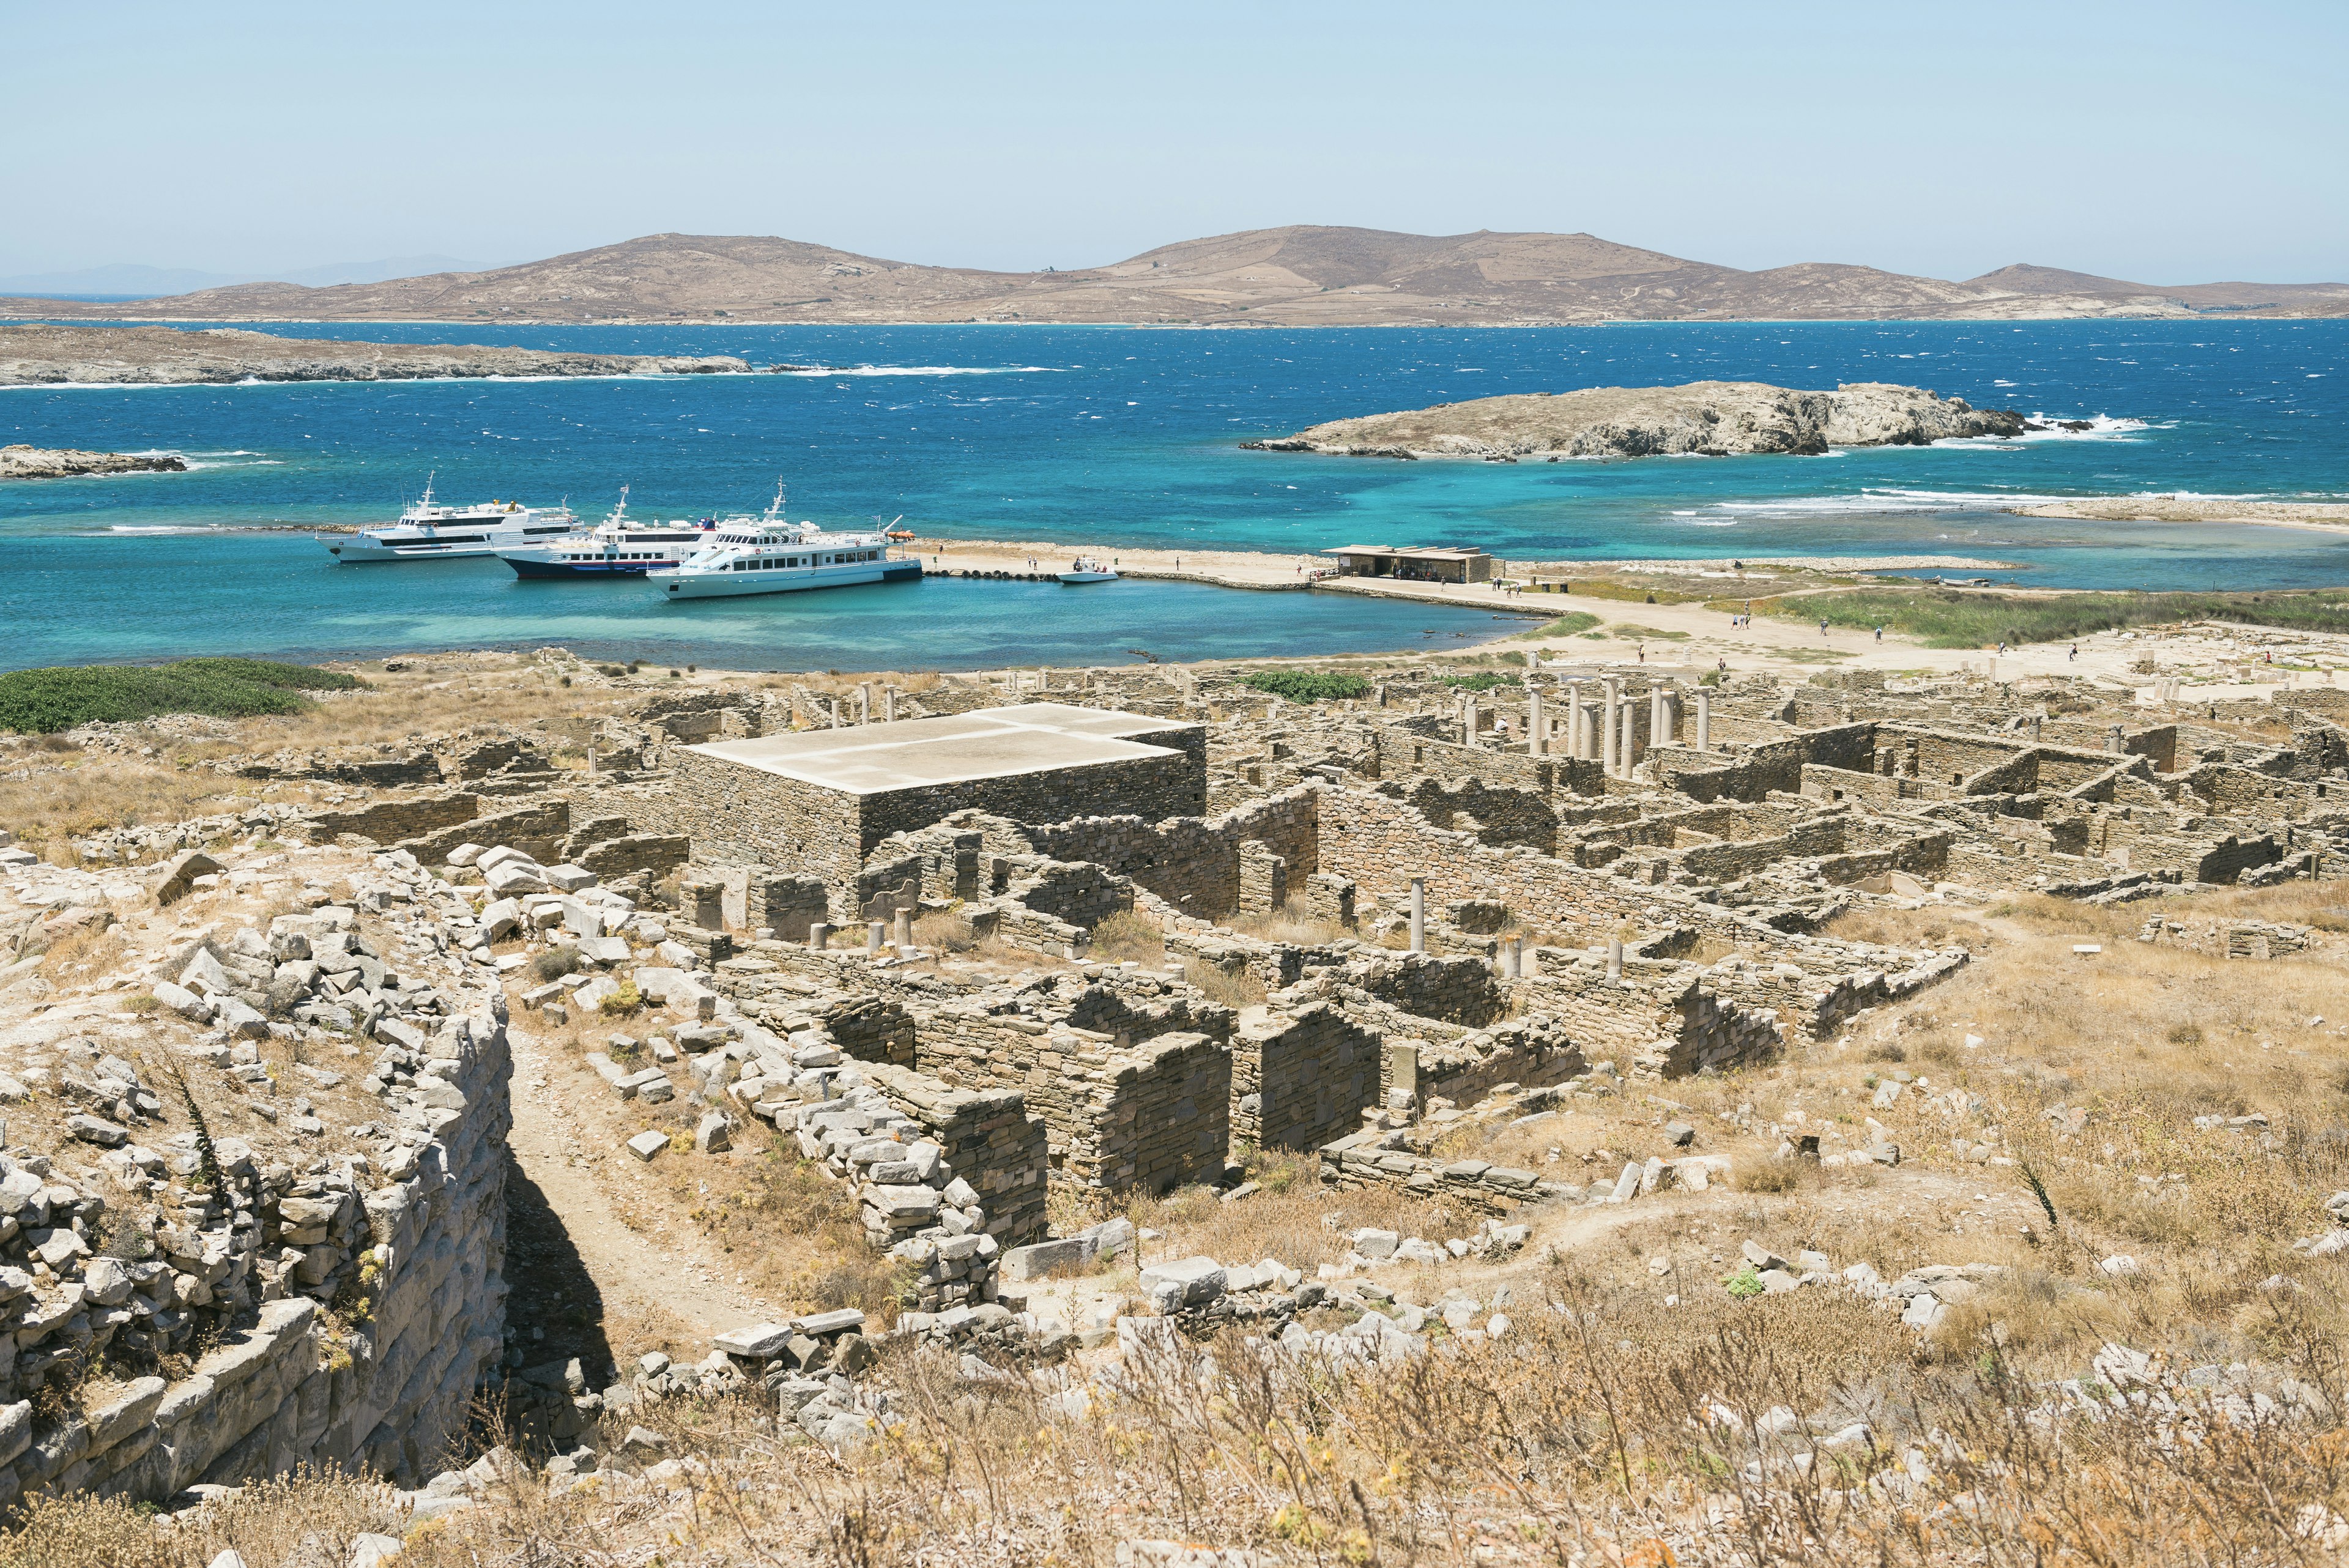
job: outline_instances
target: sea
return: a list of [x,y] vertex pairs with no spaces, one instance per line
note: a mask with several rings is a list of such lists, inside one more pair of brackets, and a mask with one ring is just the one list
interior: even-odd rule
[[[239,653],[311,659],[455,648],[567,647],[585,656],[742,669],[969,669],[1309,654],[1474,644],[1524,626],[1496,610],[1130,580],[1098,588],[957,580],[676,604],[645,583],[520,582],[497,560],[342,567],[304,530],[389,521],[430,482],[439,500],[567,504],[592,523],[629,486],[634,518],[756,514],[784,482],[791,515],[840,527],[893,522],[928,535],[1045,542],[1074,554],[1139,545],[1304,554],[1346,545],[1456,544],[1539,560],[1941,556],[2001,561],[2000,580],[2069,588],[2272,588],[2349,583],[2349,535],[2272,526],[2056,521],[2003,509],[2081,496],[2349,500],[2349,321],[2244,321],[2214,315],[2185,321],[1630,324],[1543,329],[1206,329],[979,325],[890,327],[275,324],[264,331],[390,342],[475,342],[613,353],[739,355],[754,364],[825,367],[747,376],[0,389],[0,442],[184,455],[190,472],[7,483],[0,493],[0,668]],[[1790,456],[1484,462],[1333,458],[1242,451],[1241,442],[1332,419],[1507,393],[1713,379],[1754,379],[1806,389],[1890,380],[2087,428],[2023,437]]]

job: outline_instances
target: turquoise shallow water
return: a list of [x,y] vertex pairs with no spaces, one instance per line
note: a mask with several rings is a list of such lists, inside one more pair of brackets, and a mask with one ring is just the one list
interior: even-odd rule
[[[1130,582],[1094,591],[952,582],[681,606],[640,585],[519,584],[497,563],[339,568],[303,535],[247,531],[254,525],[388,520],[436,468],[440,498],[515,497],[600,514],[626,482],[639,516],[756,510],[786,477],[794,514],[842,525],[899,514],[922,532],[1114,549],[1122,544],[1303,551],[1357,542],[1475,542],[1503,555],[1560,558],[1939,553],[2018,562],[2018,581],[2069,587],[2284,587],[2349,581],[2349,538],[2291,529],[2055,522],[1999,512],[2029,498],[2146,493],[2349,498],[2349,322],[2187,322],[2023,324],[1680,324],[1515,331],[1197,331],[1025,327],[819,328],[282,326],[289,335],[504,343],[620,352],[694,352],[864,367],[834,374],[601,380],[0,389],[0,441],[187,453],[192,473],[16,484],[0,493],[0,666],[234,650],[327,654],[562,642],[590,653],[778,668],[1112,662],[1142,647],[1165,659],[1397,647],[1508,629],[1485,613]],[[1710,378],[1818,387],[1867,379],[1918,383],[1985,405],[2097,422],[2088,434],[1832,455],[1503,465],[1333,459],[1239,452],[1239,441],[1346,415],[1507,392]]]

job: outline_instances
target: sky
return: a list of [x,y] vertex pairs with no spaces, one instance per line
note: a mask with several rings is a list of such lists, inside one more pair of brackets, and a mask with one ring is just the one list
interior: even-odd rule
[[2349,280],[2349,4],[2067,2],[2021,10],[1825,4],[659,4],[153,5],[55,5],[0,0],[0,157],[15,197],[0,231],[0,275],[127,263],[252,274],[419,253],[513,263],[659,232],[776,234],[902,261],[1018,270],[1102,265],[1181,238],[1304,222],[1452,234],[1478,229],[1575,231],[1740,268],[1826,260],[1961,278],[2020,260],[2150,283]]

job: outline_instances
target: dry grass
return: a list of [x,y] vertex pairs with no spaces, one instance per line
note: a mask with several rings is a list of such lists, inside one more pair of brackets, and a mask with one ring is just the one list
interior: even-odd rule
[[1184,966],[1185,976],[1189,984],[1212,1002],[1236,1009],[1244,1009],[1263,1005],[1268,994],[1263,981],[1250,971],[1230,971],[1215,965],[1190,960]]
[[[54,864],[78,864],[67,837],[117,826],[168,823],[238,809],[254,803],[254,785],[204,771],[184,771],[167,762],[80,752],[53,761],[44,754],[27,758],[18,776],[0,777],[0,823]],[[308,799],[307,790],[281,790],[268,798],[293,801]]]
[[1131,910],[1120,910],[1105,918],[1092,932],[1091,955],[1112,962],[1134,961],[1154,969],[1165,963],[1165,950],[1162,929],[1145,917]]
[[1148,1245],[1149,1258],[1207,1255],[1229,1262],[1254,1262],[1269,1256],[1309,1274],[1319,1263],[1339,1262],[1349,1252],[1350,1231],[1363,1225],[1392,1230],[1438,1241],[1474,1231],[1481,1216],[1456,1203],[1422,1200],[1384,1186],[1340,1192],[1320,1186],[1314,1155],[1268,1153],[1252,1157],[1247,1167],[1260,1191],[1228,1203],[1206,1187],[1185,1187],[1158,1198],[1141,1198],[1120,1206],[1137,1226],[1162,1231],[1164,1238]]
[[1268,913],[1237,914],[1226,918],[1223,923],[1232,929],[1264,940],[1320,947],[1354,934],[1341,925],[1312,916],[1305,898],[1292,896],[1280,909]]
[[[1254,1552],[1278,1563],[1733,1564],[1829,1562],[1999,1568],[2318,1563],[2330,1558],[2299,1530],[2341,1502],[2349,1474],[2338,1417],[2230,1426],[2118,1401],[2088,1413],[2054,1405],[1982,1338],[1923,1349],[1889,1316],[1846,1296],[1806,1293],[1736,1302],[1716,1289],[1671,1312],[1561,1262],[1538,1270],[1507,1339],[1354,1373],[1257,1361],[1234,1333],[1216,1344],[1211,1375],[1190,1352],[1126,1361],[1120,1397],[1096,1398],[1078,1416],[1048,1406],[1050,1385],[971,1383],[948,1354],[901,1350],[885,1364],[895,1407],[882,1440],[833,1460],[745,1400],[667,1404],[631,1417],[659,1430],[693,1484],[678,1493],[507,1488],[415,1537],[404,1560],[429,1568],[459,1563],[811,1562],[858,1568],[982,1561],[1110,1564],[1121,1542],[1166,1539]],[[107,1513],[114,1555],[67,1527],[69,1514],[95,1521],[103,1504],[47,1508],[8,1543],[16,1561],[57,1568],[150,1560],[178,1568],[224,1541],[269,1563],[282,1536],[209,1525],[193,1552],[136,1549],[170,1537],[119,1507]],[[2330,1315],[2290,1302],[2277,1311],[2274,1345],[2296,1376],[2338,1396],[2342,1353]],[[326,1538],[362,1502],[307,1498]],[[1818,1440],[1857,1421],[1867,1437],[1836,1450]],[[1773,1409],[1792,1424],[1775,1442],[1755,1434]]]

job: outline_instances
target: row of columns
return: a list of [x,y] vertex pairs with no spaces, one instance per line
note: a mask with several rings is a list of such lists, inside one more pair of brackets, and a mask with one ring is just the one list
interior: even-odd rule
[[[870,956],[877,956],[892,940],[900,954],[910,953],[914,949],[913,924],[915,910],[910,906],[895,909],[894,937],[890,931],[890,922],[876,919],[866,921],[865,952]],[[814,950],[828,950],[836,928],[826,922],[813,922],[809,926],[808,947]]]
[[[1605,680],[1597,703],[1585,704],[1579,681],[1565,684],[1567,754],[1574,759],[1599,761],[1609,776],[1626,776],[1638,759],[1636,712],[1618,679]],[[1677,734],[1679,693],[1660,684],[1649,691],[1651,744],[1655,737]],[[1550,734],[1540,690],[1529,690],[1527,752],[1534,755],[1548,754]],[[1700,687],[1695,691],[1695,750],[1710,752],[1710,690]],[[1469,736],[1474,734],[1475,710],[1473,699],[1466,710]]]
[[[859,725],[874,722],[873,682],[860,682],[856,689],[853,722]],[[893,684],[882,687],[880,722],[895,722],[897,716],[897,690]],[[849,721],[843,711],[843,700],[837,696],[825,699],[829,728],[842,729]]]

